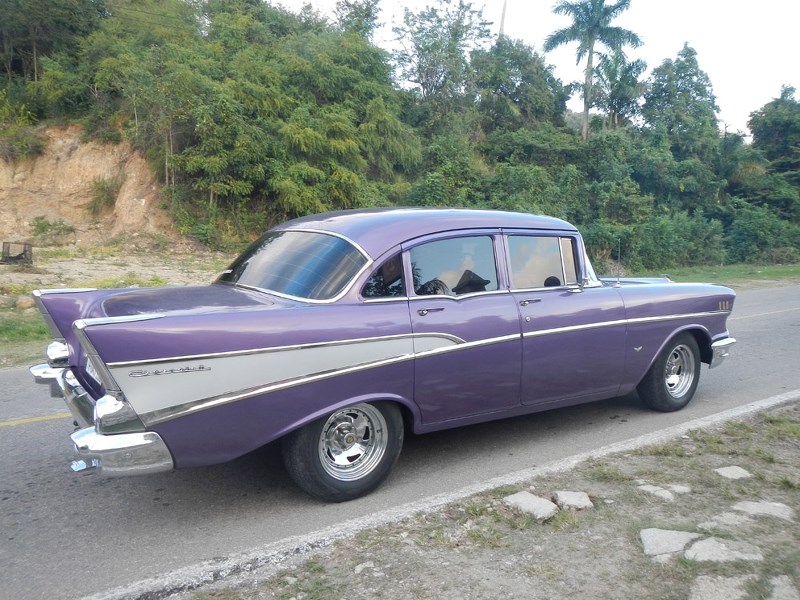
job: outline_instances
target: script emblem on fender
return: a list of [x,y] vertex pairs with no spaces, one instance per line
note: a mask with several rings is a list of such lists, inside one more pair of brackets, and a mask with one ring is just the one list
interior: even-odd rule
[[197,366],[190,366],[177,368],[165,369],[145,370],[143,369],[133,370],[128,373],[129,377],[143,377],[165,375],[180,374],[202,372],[211,370],[211,368],[201,364]]

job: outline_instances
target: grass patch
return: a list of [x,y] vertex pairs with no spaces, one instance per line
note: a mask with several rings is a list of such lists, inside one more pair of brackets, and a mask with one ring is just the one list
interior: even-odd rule
[[86,207],[91,216],[96,217],[108,210],[114,207],[117,198],[123,182],[123,178],[119,175],[106,178],[95,178],[91,183],[92,197]]
[[619,483],[629,481],[633,478],[626,474],[619,469],[610,465],[601,463],[590,466],[587,472],[587,477],[591,480],[600,482]]
[[[793,264],[760,265],[746,264],[737,264],[711,267],[707,266],[673,268],[668,270],[668,276],[675,281],[684,282],[711,282],[732,284],[745,281],[769,281],[800,278],[800,263]],[[641,273],[640,276],[661,276],[663,271],[658,273],[652,272]]]
[[0,345],[4,346],[9,344],[32,341],[47,341],[50,337],[47,327],[38,312],[34,314],[26,314],[20,311],[15,310],[0,313]]
[[137,287],[159,287],[166,286],[168,282],[159,276],[153,276],[148,279],[143,279],[132,272],[121,278],[105,278],[93,280],[87,283],[85,287],[89,287],[101,289],[113,289]]

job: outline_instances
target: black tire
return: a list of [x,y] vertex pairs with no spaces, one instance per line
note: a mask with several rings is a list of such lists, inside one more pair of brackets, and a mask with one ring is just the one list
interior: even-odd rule
[[316,498],[331,502],[340,502],[360,497],[374,490],[388,477],[401,452],[404,436],[404,428],[402,416],[397,405],[386,402],[372,404],[364,403],[345,408],[305,426],[286,436],[282,443],[283,461],[290,476],[300,488]]
[[680,333],[667,344],[637,387],[638,394],[645,405],[652,409],[663,412],[670,412],[680,410],[690,402],[698,385],[701,365],[700,351],[694,336],[689,333]]

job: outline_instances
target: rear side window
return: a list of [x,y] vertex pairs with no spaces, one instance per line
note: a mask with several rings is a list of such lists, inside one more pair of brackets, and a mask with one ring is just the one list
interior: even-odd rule
[[497,276],[493,239],[489,236],[470,236],[434,241],[419,245],[410,250],[414,292],[418,295],[451,295],[455,296],[498,289]]
[[383,263],[374,271],[365,284],[362,290],[362,296],[366,298],[383,298],[400,297],[405,296],[405,290],[403,278],[403,269],[401,255],[396,254]]
[[547,236],[521,236],[509,236],[508,240],[509,244],[511,277],[513,288],[520,289],[555,287],[577,283],[575,256],[572,239]]

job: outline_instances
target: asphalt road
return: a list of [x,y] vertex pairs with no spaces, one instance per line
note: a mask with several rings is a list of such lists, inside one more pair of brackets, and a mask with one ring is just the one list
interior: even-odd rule
[[731,357],[717,370],[702,369],[700,386],[693,402],[679,413],[661,414],[643,409],[635,395],[587,405],[408,439],[395,472],[384,486],[368,497],[342,504],[322,504],[303,495],[288,481],[275,448],[268,448],[227,465],[128,479],[102,479],[90,473],[69,473],[71,422],[61,401],[48,397],[47,387],[34,385],[26,369],[0,370],[0,598],[53,599],[74,598],[93,594],[208,560],[246,551],[291,536],[304,535],[332,525],[576,454],[800,388],[800,285],[740,292],[728,327],[738,342]]

